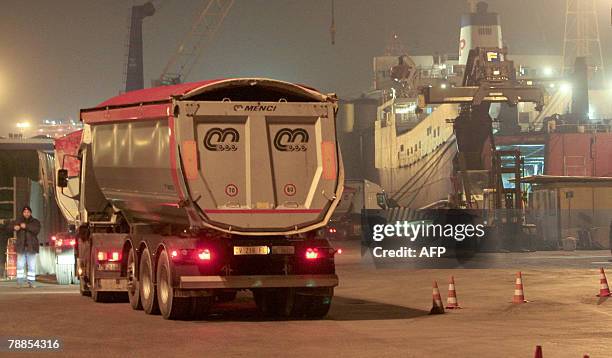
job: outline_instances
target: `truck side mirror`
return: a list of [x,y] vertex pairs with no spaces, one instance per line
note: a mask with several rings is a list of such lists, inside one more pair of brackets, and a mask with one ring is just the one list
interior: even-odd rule
[[68,170],[66,169],[59,169],[57,173],[57,186],[63,188],[69,187],[68,186]]

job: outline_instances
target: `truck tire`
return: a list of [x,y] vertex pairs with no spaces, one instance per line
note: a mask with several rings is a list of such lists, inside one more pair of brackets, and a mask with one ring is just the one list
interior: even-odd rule
[[131,248],[128,255],[127,268],[128,294],[128,298],[132,309],[137,310],[143,310],[142,303],[140,297],[140,291],[138,278],[136,275],[136,258],[135,249]]
[[174,297],[174,289],[172,283],[172,273],[169,258],[167,253],[164,249],[159,255],[156,275],[157,281],[157,301],[159,305],[159,309],[164,319],[169,319],[173,320],[180,319],[188,319],[191,309],[192,303],[189,297]]
[[159,314],[159,310],[155,286],[153,279],[154,278],[152,259],[148,248],[145,248],[142,253],[139,268],[140,277],[139,282],[139,293],[143,309],[148,314]]

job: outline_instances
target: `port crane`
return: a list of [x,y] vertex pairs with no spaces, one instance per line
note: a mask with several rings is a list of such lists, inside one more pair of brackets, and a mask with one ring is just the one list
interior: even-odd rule
[[[154,86],[175,84],[183,82],[189,75],[203,53],[204,47],[208,44],[220,27],[233,5],[235,0],[204,0],[196,18],[192,24],[190,29],[183,37],[177,48],[163,69],[159,77],[152,82]],[[136,5],[131,8],[128,52],[126,68],[125,92],[144,88],[142,34],[143,19],[154,15],[156,10],[160,7],[161,0],[156,1],[149,1],[141,5]]]
[[[490,216],[487,221],[497,232],[501,232],[503,237],[509,237],[511,232],[516,234],[522,222],[522,197],[521,186],[522,160],[518,151],[502,151],[496,149],[493,132],[493,121],[489,115],[489,108],[492,103],[500,103],[514,108],[520,102],[534,103],[536,110],[541,111],[544,105],[544,90],[525,81],[517,80],[513,62],[506,58],[507,52],[506,48],[475,48],[470,51],[461,86],[428,87],[422,88],[419,98],[420,106],[452,103],[459,105],[459,116],[450,120],[453,124],[458,149],[457,164],[462,193],[458,206],[468,209],[478,209],[478,205],[472,194],[474,190],[481,190],[483,194],[482,205]],[[487,172],[489,179],[484,181],[487,188],[478,188],[474,186],[474,178]],[[504,187],[503,180],[504,174],[511,174],[515,184],[509,188]]]

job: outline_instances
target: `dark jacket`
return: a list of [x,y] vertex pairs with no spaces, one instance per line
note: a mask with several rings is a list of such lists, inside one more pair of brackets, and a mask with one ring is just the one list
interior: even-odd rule
[[40,230],[41,226],[39,221],[33,217],[26,219],[22,217],[17,219],[11,227],[12,230],[14,225],[19,225],[22,223],[26,223],[26,228],[16,231],[16,252],[19,253],[39,253],[39,242],[37,236]]

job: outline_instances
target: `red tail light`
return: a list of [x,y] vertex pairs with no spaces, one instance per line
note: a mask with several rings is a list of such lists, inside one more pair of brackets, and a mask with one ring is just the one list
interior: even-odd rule
[[121,259],[121,253],[117,251],[103,252],[105,251],[100,251],[97,253],[97,257],[98,261],[120,261]]
[[336,250],[337,255],[338,254],[342,254],[343,250],[340,248]]
[[57,237],[54,235],[55,236],[51,236],[51,240],[54,241],[56,241]]
[[306,259],[311,260],[317,259],[319,255],[318,250],[317,248],[308,248],[306,251],[305,255]]
[[69,246],[74,246],[76,245],[76,241],[75,239],[71,239],[69,243],[71,245]]
[[203,249],[198,252],[198,258],[201,260],[206,261],[210,261],[211,259],[211,253],[209,249]]
[[63,241],[62,239],[58,239],[57,241],[56,239],[56,246],[61,246],[63,245]]
[[178,251],[176,250],[172,250],[171,253],[171,257],[174,258],[178,256]]

